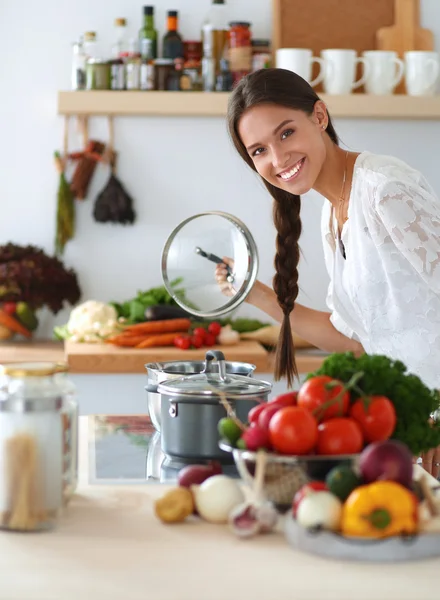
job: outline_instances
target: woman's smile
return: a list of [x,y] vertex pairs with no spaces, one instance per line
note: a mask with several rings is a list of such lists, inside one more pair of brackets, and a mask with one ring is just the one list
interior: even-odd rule
[[304,156],[303,158],[298,161],[292,166],[282,172],[277,174],[277,177],[281,178],[285,182],[289,182],[293,180],[298,178],[301,172],[306,159]]

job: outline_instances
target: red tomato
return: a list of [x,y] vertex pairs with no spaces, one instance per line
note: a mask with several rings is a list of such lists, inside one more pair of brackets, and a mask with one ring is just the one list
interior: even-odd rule
[[202,347],[204,343],[204,338],[198,335],[192,335],[190,339],[191,344],[193,347],[197,349]]
[[280,403],[279,405],[274,403],[269,403],[265,408],[259,415],[257,423],[258,423],[259,427],[263,429],[268,430],[270,422],[272,418],[283,406]]
[[[396,412],[393,404],[386,396],[373,396],[365,399],[365,401],[361,398],[352,405],[350,411],[350,416],[357,421],[362,431],[365,441],[369,442],[382,441],[389,439],[393,433],[396,425]],[[370,401],[367,406],[368,399]]]
[[269,431],[271,443],[275,450],[283,454],[302,455],[309,453],[314,449],[318,436],[318,432],[317,421],[310,412],[303,408],[295,406],[281,408],[272,418],[269,425]]
[[207,334],[206,330],[202,327],[196,327],[193,332],[193,336],[197,336],[203,339],[204,342]]
[[320,424],[318,430],[317,452],[321,455],[330,455],[357,454],[363,449],[363,438],[361,429],[358,423],[353,418],[334,418]]
[[216,343],[216,336],[210,333],[206,333],[205,336],[204,345],[208,347],[211,347],[215,345]]
[[215,321],[211,323],[210,323],[208,327],[208,329],[209,333],[210,333],[216,337],[220,334],[222,326],[221,325],[221,324]]
[[248,416],[248,421],[251,425],[252,423],[257,424],[259,416],[263,410],[267,407],[267,403],[262,403],[255,406],[249,411]]
[[185,350],[189,349],[191,345],[191,342],[189,338],[184,336],[177,336],[174,340],[174,345],[179,348]]
[[313,413],[319,422],[339,416],[345,416],[348,412],[350,400],[350,395],[348,391],[344,391],[343,383],[328,376],[316,376],[305,382],[301,387],[298,393],[297,404]]
[[279,404],[285,406],[293,406],[297,404],[297,398],[298,392],[294,391],[290,392],[288,392],[284,394],[279,395],[273,398],[268,402],[270,403],[274,403]]
[[293,515],[295,518],[299,505],[304,498],[312,493],[316,493],[322,491],[328,491],[328,488],[325,482],[321,481],[311,481],[300,488],[296,493],[294,497],[293,502],[292,509]]
[[2,306],[3,309],[8,315],[13,316],[15,315],[16,311],[17,304],[14,302],[5,302]]

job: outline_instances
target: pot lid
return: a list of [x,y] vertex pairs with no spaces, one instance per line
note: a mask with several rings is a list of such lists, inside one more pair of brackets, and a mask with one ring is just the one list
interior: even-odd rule
[[[258,254],[255,242],[250,232],[242,222],[230,214],[215,211],[198,214],[185,220],[176,227],[167,240],[162,255],[162,275],[165,287],[177,303],[191,315],[209,319],[220,317],[236,309],[245,299],[254,285],[258,271]],[[231,259],[227,277],[226,290],[222,291],[214,276],[217,264],[222,262],[224,257]]]
[[217,390],[226,393],[229,399],[236,399],[230,396],[246,397],[259,395],[271,392],[271,384],[267,382],[254,379],[246,376],[234,375],[229,375],[224,376],[220,373],[202,373],[200,374],[165,381],[158,385],[158,392],[174,397],[177,396],[200,396],[214,398],[219,397]]

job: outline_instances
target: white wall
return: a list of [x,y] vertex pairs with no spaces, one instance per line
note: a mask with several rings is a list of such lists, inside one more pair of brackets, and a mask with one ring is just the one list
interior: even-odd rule
[[[87,201],[77,204],[77,232],[75,240],[67,246],[64,262],[78,271],[84,299],[122,300],[135,294],[136,290],[160,284],[160,254],[163,243],[172,228],[183,218],[204,210],[226,210],[244,220],[253,233],[260,249],[261,263],[260,278],[269,283],[273,273],[274,232],[272,227],[270,199],[252,172],[236,157],[226,134],[224,119],[118,118],[115,124],[116,147],[119,153],[118,174],[135,199],[138,221],[134,227],[106,226],[95,223],[92,218],[93,201],[108,176],[102,167],[94,181]],[[0,88],[0,179],[1,183],[0,242],[32,243],[53,251],[57,179],[52,160],[54,150],[61,148],[63,123],[56,113],[56,90],[70,88],[71,43],[85,30],[96,30],[104,47],[111,48],[114,17],[125,16],[135,36],[141,22],[142,2],[131,0],[38,0],[0,0]],[[343,141],[352,149],[394,154],[423,170],[434,186],[440,190],[439,152],[440,122],[339,121],[335,122]],[[320,197],[311,194],[303,199],[304,232],[302,242],[303,257],[300,276],[301,301],[316,308],[323,308],[327,278],[323,265],[319,228]],[[199,37],[200,22],[210,0],[155,0],[157,26],[162,33],[167,8],[180,9],[181,29],[187,39]],[[254,36],[270,37],[270,0],[231,0],[231,18],[252,20]],[[437,0],[422,0],[422,25],[434,28],[435,35],[440,36],[440,5]],[[66,321],[68,310],[54,318],[45,315],[39,336],[50,337],[52,324]],[[106,121],[93,118],[90,128],[91,137],[107,139]],[[79,148],[80,141],[72,125],[71,149]],[[241,313],[256,314],[244,306]]]

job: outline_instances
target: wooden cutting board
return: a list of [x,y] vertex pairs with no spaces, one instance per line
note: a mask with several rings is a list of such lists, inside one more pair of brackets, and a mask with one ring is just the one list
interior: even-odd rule
[[[322,50],[328,48],[355,49],[360,54],[365,51],[375,49],[376,45],[376,34],[378,29],[392,25],[395,21],[394,6],[394,0],[272,0],[273,6],[273,27],[272,42],[274,57],[277,48],[308,48],[312,50],[315,56],[319,56]],[[317,67],[314,76],[318,73]],[[321,87],[314,88],[319,91]]]
[[[395,51],[402,59],[405,52],[415,50],[434,51],[434,36],[432,30],[420,28],[420,0],[395,0],[395,22],[393,26],[380,28],[377,32],[376,37],[376,43],[377,49]],[[404,93],[405,89],[403,81],[396,89],[396,93]]]

